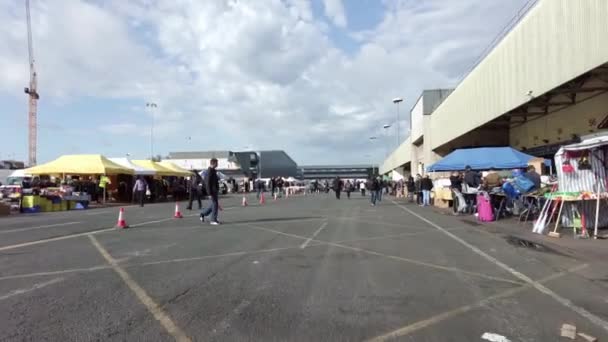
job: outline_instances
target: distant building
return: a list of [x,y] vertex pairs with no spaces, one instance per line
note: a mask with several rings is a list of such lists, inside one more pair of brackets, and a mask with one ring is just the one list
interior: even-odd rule
[[212,151],[190,152],[173,152],[169,153],[169,158],[172,162],[181,167],[192,170],[202,170],[208,168],[212,158],[218,159],[218,170],[227,176],[235,178],[256,177],[261,174],[262,178],[277,177],[296,177],[298,172],[298,168],[297,164],[286,152],[278,150],[256,152],[252,151],[232,152],[234,151]]
[[367,164],[369,165],[314,165],[300,166],[301,178],[309,180],[318,179],[331,179],[339,176],[344,179],[366,179],[377,172],[377,167]]
[[9,169],[13,170],[26,168],[25,167],[25,163],[20,161],[10,160],[0,160],[0,169]]

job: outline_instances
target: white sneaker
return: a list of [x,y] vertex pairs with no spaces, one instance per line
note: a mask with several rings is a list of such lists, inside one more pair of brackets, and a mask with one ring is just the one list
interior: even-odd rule
[[219,225],[221,224],[217,221],[212,221],[211,220],[210,225],[215,225],[213,226],[218,225]]

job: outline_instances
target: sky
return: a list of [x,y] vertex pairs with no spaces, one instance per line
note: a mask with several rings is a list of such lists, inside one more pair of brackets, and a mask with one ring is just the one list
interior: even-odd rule
[[[38,76],[38,163],[48,161],[64,154],[97,153],[112,157],[148,158],[152,153],[163,156],[175,151],[284,149],[298,164],[378,163],[397,145],[396,123],[399,116],[401,141],[407,137],[409,111],[423,90],[455,87],[482,52],[528,0],[106,0],[31,0],[34,59]],[[27,98],[23,91],[29,82],[27,35],[24,0],[0,0],[0,159],[27,160]],[[397,97],[405,99],[398,108],[391,100]],[[151,110],[145,103],[154,103],[158,106]]]

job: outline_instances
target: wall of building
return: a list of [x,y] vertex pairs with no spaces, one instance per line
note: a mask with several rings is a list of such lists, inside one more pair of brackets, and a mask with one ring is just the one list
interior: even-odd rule
[[424,132],[423,119],[424,112],[423,107],[423,96],[420,96],[418,100],[410,112],[411,132],[411,140],[415,142],[423,136]]
[[[197,159],[170,159],[170,161],[176,165],[186,169],[193,170],[200,170],[205,169],[209,167],[211,158],[201,158]],[[241,168],[238,165],[232,162],[228,161],[228,158],[218,158],[218,169],[231,170],[237,170]]]
[[379,174],[387,174],[391,171],[399,167],[401,167],[405,164],[411,161],[411,139],[407,138],[401,145],[388,156],[382,164],[379,169]]
[[608,61],[608,45],[605,40],[608,35],[608,26],[605,21],[608,16],[608,0],[540,0],[536,5],[459,85],[454,91],[437,109],[432,116],[431,139],[425,136],[425,143],[430,142],[433,150],[529,101],[527,94],[530,90],[538,96]]
[[[519,149],[526,148],[528,149],[549,144],[553,144],[572,139],[572,135],[575,134],[579,136],[588,134],[598,131],[597,127],[608,115],[608,92],[559,111],[526,123],[510,130],[510,144],[514,147]],[[545,139],[549,141],[542,141]]]

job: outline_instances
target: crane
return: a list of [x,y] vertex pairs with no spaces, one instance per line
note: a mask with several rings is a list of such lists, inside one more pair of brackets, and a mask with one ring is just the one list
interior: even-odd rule
[[37,104],[39,97],[37,90],[37,75],[35,70],[33,48],[31,24],[29,0],[25,0],[26,11],[28,42],[29,63],[30,71],[30,78],[29,87],[24,88],[24,92],[28,95],[28,161],[30,167],[36,165],[37,161]]

